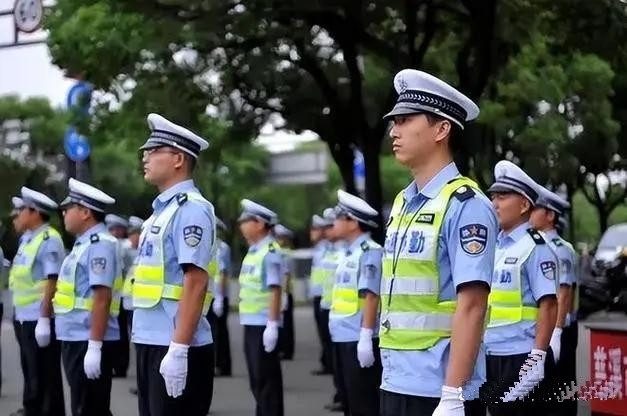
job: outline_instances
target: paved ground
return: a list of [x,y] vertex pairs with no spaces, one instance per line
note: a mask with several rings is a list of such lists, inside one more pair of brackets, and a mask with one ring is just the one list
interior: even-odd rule
[[[324,416],[339,414],[323,412],[323,405],[329,401],[332,390],[330,377],[316,377],[309,374],[310,370],[317,367],[318,349],[313,321],[310,308],[300,307],[295,311],[296,333],[296,355],[294,361],[283,362],[286,416]],[[248,416],[253,414],[253,401],[249,391],[242,349],[242,331],[238,323],[236,314],[231,314],[229,320],[234,363],[234,377],[216,379],[211,416]],[[3,374],[2,397],[0,397],[0,415],[7,416],[19,407],[21,402],[22,376],[20,371],[18,350],[11,324],[6,320],[2,325],[1,341],[2,345],[2,364]],[[128,379],[114,379],[112,393],[112,411],[115,416],[137,416],[136,397],[127,392],[134,382],[134,364],[131,364],[131,371]],[[578,382],[588,378],[588,361],[587,356],[588,344],[586,331],[580,326]],[[580,402],[580,416],[586,416],[590,414],[586,403]],[[622,319],[616,317],[601,315],[595,320],[605,320]]]

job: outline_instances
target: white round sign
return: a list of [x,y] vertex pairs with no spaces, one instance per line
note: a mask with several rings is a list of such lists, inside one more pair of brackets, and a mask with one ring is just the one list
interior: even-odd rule
[[16,0],[14,7],[14,16],[15,24],[18,30],[27,33],[35,32],[41,25],[43,18],[43,7],[42,0]]

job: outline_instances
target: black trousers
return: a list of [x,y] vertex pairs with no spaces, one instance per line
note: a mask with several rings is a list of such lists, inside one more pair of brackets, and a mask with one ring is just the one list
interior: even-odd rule
[[167,395],[164,379],[159,371],[162,360],[170,347],[140,344],[135,344],[137,356],[137,375],[139,416],[167,416],[174,415],[197,416],[206,416],[209,411],[213,396],[214,364],[214,348],[213,344],[197,347],[190,347],[188,351],[188,371],[185,388],[181,397],[173,398]]
[[[335,393],[333,399],[333,403],[341,403],[345,410],[347,408],[346,397],[346,393],[344,389],[344,380],[342,374],[341,362],[341,358],[339,354],[339,350],[335,344],[336,343],[331,342],[330,346],[332,358],[333,376],[333,382],[335,389]],[[329,310],[322,310],[326,313],[325,315],[328,323]]]
[[115,360],[114,361],[113,371],[114,377],[126,377],[129,365],[130,357],[130,349],[129,330],[128,330],[132,315],[132,311],[129,311],[121,307],[118,317],[118,321],[120,330],[120,340],[114,342],[114,350],[113,355]]
[[55,336],[54,320],[51,320],[51,341],[49,346],[41,349],[36,342],[35,333],[36,321],[26,321],[22,322],[14,321],[14,329],[16,333],[20,350],[20,361],[24,380],[23,403],[24,412],[25,416],[56,415],[65,415],[63,388],[61,373],[61,345]]
[[210,324],[213,338],[215,353],[215,367],[218,375],[225,376],[230,376],[232,373],[232,364],[230,344],[230,337],[228,329],[228,317],[230,304],[228,297],[224,297],[223,315],[219,317],[214,314],[212,308],[210,308],[207,314],[207,318]]
[[279,330],[279,339],[278,343],[280,358],[283,359],[292,360],[294,355],[295,346],[294,323],[294,301],[292,293],[287,293],[287,306],[286,310],[282,312],[283,325]]
[[[563,392],[566,392],[566,387],[572,391],[571,385],[576,382],[576,367],[577,359],[576,352],[578,340],[578,323],[575,321],[563,329],[561,340],[561,349],[560,358],[556,366],[556,373],[555,377],[557,384],[556,390],[559,398]],[[573,399],[571,400],[564,400],[555,404],[554,410],[554,414],[565,416],[576,416],[577,412],[577,400]]]
[[378,339],[373,339],[373,349],[375,358],[375,362],[373,366],[366,368],[361,368],[357,356],[357,342],[344,342],[334,343],[336,354],[338,361],[340,383],[342,384],[342,389],[345,399],[344,414],[352,416],[379,416],[379,387],[381,383],[382,366],[378,344]]
[[71,395],[71,407],[73,416],[111,416],[110,401],[112,380],[113,350],[114,346],[113,342],[105,341],[102,346],[101,367],[101,374],[99,378],[94,380],[88,379],[85,373],[83,364],[88,345],[88,341],[62,341],[62,352],[63,364]]
[[244,325],[244,349],[248,371],[250,388],[256,401],[256,405],[255,416],[284,416],[283,390],[281,366],[278,353],[278,347],[269,353],[265,352],[263,344],[263,338],[264,326],[254,326]]
[[333,370],[332,357],[332,347],[330,334],[328,325],[329,315],[329,310],[323,309],[320,306],[321,300],[321,296],[315,296],[313,300],[314,319],[315,319],[317,331],[321,346],[320,364],[323,371],[331,374]]
[[[431,416],[440,401],[440,398],[413,396],[395,393],[381,390],[380,397],[380,416]],[[464,401],[464,412],[466,416],[485,416],[485,409],[478,400]]]
[[553,355],[550,348],[547,352],[544,370],[545,376],[542,382],[522,400],[516,400],[512,402],[504,402],[500,399],[519,379],[519,372],[528,355],[522,354],[507,356],[496,356],[490,355],[486,356],[487,376],[487,382],[480,389],[480,398],[489,411],[491,416],[526,416],[534,413],[538,415],[552,415],[555,401],[555,367]]

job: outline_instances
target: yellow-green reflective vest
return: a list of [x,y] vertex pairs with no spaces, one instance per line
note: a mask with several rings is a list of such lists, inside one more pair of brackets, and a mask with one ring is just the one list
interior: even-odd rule
[[382,248],[375,242],[369,239],[362,242],[359,249],[355,249],[352,253],[343,257],[339,263],[334,278],[334,282],[332,292],[332,299],[330,313],[330,319],[340,319],[347,318],[356,314],[362,309],[364,299],[359,297],[359,277],[361,256],[368,250]]
[[91,311],[93,307],[93,300],[91,297],[87,298],[83,298],[76,295],[76,273],[79,261],[89,248],[91,244],[100,241],[109,241],[115,244],[116,252],[116,276],[114,280],[112,291],[112,299],[110,307],[110,316],[117,317],[119,313],[121,300],[121,293],[123,284],[122,269],[122,256],[120,244],[116,238],[107,233],[92,234],[90,241],[74,247],[71,253],[67,256],[62,265],[60,273],[57,281],[56,290],[53,300],[53,305],[55,314],[63,314],[68,313],[76,309],[81,310]]
[[53,228],[47,227],[30,239],[30,241],[22,244],[19,248],[16,258],[20,257],[20,261],[13,264],[9,276],[9,287],[13,293],[13,301],[14,305],[20,307],[42,301],[46,284],[46,280],[40,280],[34,281],[32,276],[33,266],[40,247],[47,239],[52,238],[61,240],[60,234]]
[[280,251],[278,244],[274,241],[269,241],[253,252],[249,251],[243,260],[239,277],[240,291],[239,295],[240,299],[239,306],[239,310],[240,314],[267,314],[272,291],[264,287],[262,278],[263,272],[263,264],[265,256],[270,252]]
[[338,266],[344,255],[344,251],[334,246],[330,246],[325,252],[321,261],[321,268],[323,272],[323,281],[322,288],[323,288],[321,300],[321,307],[325,309],[329,309],[331,308],[333,293],[333,288],[335,280],[335,276]]
[[532,236],[533,232],[544,242],[538,232],[532,231],[526,234],[516,243],[504,249],[498,247],[495,252],[495,264],[490,293],[488,299],[488,304],[490,308],[490,316],[488,328],[510,325],[524,321],[536,321],[538,314],[537,305],[527,305],[523,304],[522,281],[522,267],[532,253],[537,243]]
[[[152,252],[148,255],[144,254],[141,249],[136,259],[132,274],[132,301],[134,308],[151,308],[155,306],[163,299],[177,301],[181,299],[183,291],[183,283],[169,282],[165,270],[165,255],[164,250],[165,234],[179,207],[188,200],[204,203],[210,207],[213,215],[213,207],[203,196],[196,192],[187,192],[172,199],[163,211],[156,215],[154,214],[146,221],[141,233],[139,243],[140,248],[149,245]],[[208,283],[203,305],[203,316],[208,312],[212,299],[212,285]],[[210,278],[214,278],[217,271],[217,263],[213,253],[206,269]],[[215,237],[216,233],[215,224],[212,231],[213,241],[211,246],[215,251]]]
[[325,270],[322,266],[322,262],[324,255],[330,248],[332,246],[331,242],[324,241],[320,243],[325,245],[318,249],[322,251],[315,254],[312,260],[311,273],[310,280],[311,278],[311,285],[315,287],[323,287],[325,280]]
[[[443,221],[451,199],[456,192],[463,196],[472,190],[476,193],[480,193],[477,184],[468,178],[460,176],[447,183],[435,198],[429,200],[416,212],[408,213],[405,209],[405,200],[403,191],[396,196],[390,215],[386,236],[386,248],[382,267],[381,302],[382,312],[380,334],[380,348],[403,350],[424,350],[433,346],[440,340],[451,336],[452,318],[456,308],[456,301],[440,301],[440,279],[438,265],[438,241]],[[418,244],[410,243],[413,238]]]

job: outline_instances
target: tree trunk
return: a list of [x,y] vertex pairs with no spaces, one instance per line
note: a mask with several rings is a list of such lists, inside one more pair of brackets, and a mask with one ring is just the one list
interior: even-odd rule
[[364,145],[361,150],[363,154],[364,158],[366,177],[365,198],[368,203],[379,213],[379,217],[378,221],[379,225],[378,229],[374,230],[372,234],[374,240],[382,244],[384,238],[382,204],[382,187],[380,173],[380,159],[379,157],[381,145],[381,137],[376,137],[377,132],[373,130],[369,136],[364,138]]
[[596,207],[599,217],[599,229],[600,233],[599,237],[605,232],[608,227],[608,224],[610,212],[607,212],[606,208],[602,201],[601,202],[601,203],[596,205]]
[[346,191],[352,194],[357,194],[353,173],[353,169],[354,155],[352,149],[347,144],[336,142],[328,142],[328,146],[332,157],[340,172],[344,186]]

